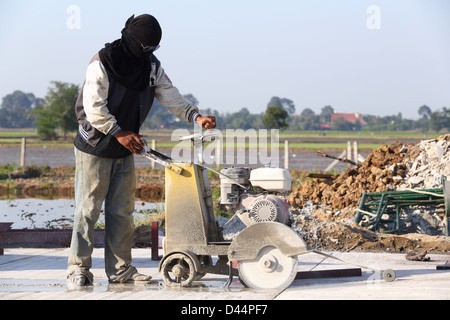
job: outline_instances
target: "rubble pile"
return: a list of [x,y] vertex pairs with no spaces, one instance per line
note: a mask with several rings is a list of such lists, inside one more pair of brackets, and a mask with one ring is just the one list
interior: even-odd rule
[[349,168],[341,174],[336,174],[330,179],[321,181],[315,180],[307,180],[291,193],[291,203],[296,207],[303,207],[306,202],[311,201],[315,203],[329,206],[331,210],[338,210],[357,207],[364,192],[377,192],[412,189],[429,189],[442,187],[442,176],[450,176],[450,138],[450,134],[435,139],[425,140],[415,145],[404,145],[399,141],[389,145],[384,145],[372,152],[362,164],[356,168]]
[[415,206],[402,209],[399,235],[383,234],[370,231],[353,222],[355,213],[354,209],[358,207],[364,192],[377,192],[412,189],[430,189],[442,187],[442,176],[450,176],[450,135],[445,135],[435,139],[423,141],[415,145],[404,145],[400,142],[382,146],[370,154],[360,166],[348,169],[341,174],[337,174],[328,180],[307,180],[291,193],[290,200],[293,206],[291,213],[291,227],[302,236],[310,246],[320,249],[345,250],[381,250],[398,252],[416,250],[420,248],[445,252],[450,251],[450,239],[444,235],[444,210],[435,206]]
[[317,206],[310,201],[302,208],[294,208],[291,212],[291,228],[301,236],[311,249],[324,250],[349,251],[354,250],[373,252],[415,252],[418,250],[424,250],[440,252],[450,252],[450,238],[443,236],[433,236],[428,234],[412,233],[396,235],[397,234],[384,234],[371,231],[354,223],[349,219],[336,220],[334,221],[322,218],[324,217],[317,214]]

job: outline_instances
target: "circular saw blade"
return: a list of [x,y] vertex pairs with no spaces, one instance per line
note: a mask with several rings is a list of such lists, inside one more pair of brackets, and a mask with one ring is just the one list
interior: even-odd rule
[[297,256],[290,257],[283,254],[280,250],[273,246],[268,246],[261,249],[256,259],[239,261],[238,264],[239,277],[244,284],[250,288],[257,289],[273,289],[282,290],[290,286],[297,273],[298,265],[298,261]]

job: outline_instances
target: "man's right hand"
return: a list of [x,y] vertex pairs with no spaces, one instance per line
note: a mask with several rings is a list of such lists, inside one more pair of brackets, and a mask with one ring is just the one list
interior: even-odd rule
[[143,152],[144,148],[144,143],[141,139],[142,136],[140,135],[130,131],[120,130],[115,136],[119,143],[135,154],[139,154]]

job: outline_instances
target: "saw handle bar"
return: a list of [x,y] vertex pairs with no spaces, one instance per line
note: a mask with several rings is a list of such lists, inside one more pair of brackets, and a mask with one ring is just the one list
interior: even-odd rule
[[197,133],[191,135],[179,137],[179,141],[194,140],[192,141],[199,140],[203,141],[205,138],[219,135],[220,131],[216,129],[210,129],[212,130],[207,130],[203,132]]
[[149,147],[145,139],[142,139],[142,140],[144,144],[144,151],[140,154],[143,156],[150,160],[151,160],[158,163],[172,171],[178,174],[181,174],[182,170],[183,169],[179,167],[174,164],[171,158],[150,148]]

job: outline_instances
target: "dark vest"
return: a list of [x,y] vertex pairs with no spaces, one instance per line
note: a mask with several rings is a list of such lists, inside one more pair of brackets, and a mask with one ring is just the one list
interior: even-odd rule
[[[139,130],[151,109],[154,99],[155,92],[156,76],[161,62],[152,54],[150,58],[152,66],[150,86],[142,92],[138,92],[126,88],[118,83],[108,74],[109,84],[109,88],[107,102],[107,107],[109,111],[116,119],[119,126],[124,130],[133,132],[139,135]],[[133,154],[120,144],[114,136],[109,135],[105,135],[93,127],[86,118],[83,105],[83,86],[76,102],[75,109],[80,128],[75,139],[74,144],[77,149],[86,153],[102,157],[113,158],[123,158]],[[98,53],[91,61],[100,60]],[[81,130],[84,134],[79,134]]]

